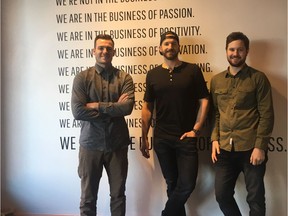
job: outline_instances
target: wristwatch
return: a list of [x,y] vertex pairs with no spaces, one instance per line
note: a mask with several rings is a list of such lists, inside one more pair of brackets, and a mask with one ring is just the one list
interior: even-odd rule
[[193,128],[192,130],[197,136],[200,135],[200,130],[195,129]]

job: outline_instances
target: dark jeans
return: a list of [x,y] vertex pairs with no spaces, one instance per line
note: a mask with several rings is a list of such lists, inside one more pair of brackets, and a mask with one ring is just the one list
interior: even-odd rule
[[250,163],[250,157],[253,150],[242,152],[230,152],[222,150],[218,156],[218,160],[215,165],[215,169],[216,173],[215,178],[215,191],[216,199],[219,204],[220,208],[225,216],[241,216],[241,214],[237,204],[234,198],[235,188],[236,182],[240,172],[243,172],[246,186],[247,193],[247,201],[249,205],[250,209],[249,216],[264,216],[266,211],[265,200],[264,176],[265,174],[267,159],[267,154],[265,161],[260,165],[255,166]]
[[185,208],[185,204],[190,195],[195,188],[198,171],[198,157],[197,142],[197,138],[186,138],[183,140],[168,140],[154,137],[154,146],[160,165],[161,169],[167,185],[167,191],[168,199],[166,203],[165,208],[162,213],[162,215],[169,216],[186,216]]
[[108,152],[96,151],[88,150],[80,146],[79,155],[79,163],[78,172],[81,179],[81,193],[80,212],[81,216],[95,216],[97,211],[96,202],[97,204],[97,197],[99,185],[100,180],[102,176],[103,166],[107,173],[110,189],[110,210],[112,216],[125,216],[126,205],[125,186],[127,177],[128,165],[128,148],[121,149],[117,151],[112,152]]

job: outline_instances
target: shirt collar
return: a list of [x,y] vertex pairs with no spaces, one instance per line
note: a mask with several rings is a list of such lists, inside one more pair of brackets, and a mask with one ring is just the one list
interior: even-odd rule
[[226,78],[233,77],[238,77],[242,75],[242,74],[246,74],[248,72],[248,68],[249,68],[247,64],[246,63],[243,67],[235,76],[230,73],[229,71],[229,67],[227,68],[225,76]]
[[104,68],[98,64],[97,63],[95,64],[96,72],[99,74],[103,74],[101,73],[107,72],[110,76],[113,72],[113,68],[112,64],[109,65],[105,68]]

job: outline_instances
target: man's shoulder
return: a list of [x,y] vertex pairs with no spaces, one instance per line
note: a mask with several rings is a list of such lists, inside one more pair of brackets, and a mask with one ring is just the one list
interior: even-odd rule
[[183,67],[184,66],[192,67],[199,66],[195,63],[183,61],[182,62]]
[[180,71],[184,71],[187,74],[191,74],[191,73],[195,75],[199,75],[202,74],[202,71],[198,64],[189,62],[182,61],[182,64],[178,67],[182,70]]
[[84,75],[89,73],[94,72],[96,71],[95,66],[90,66],[92,67],[87,67],[87,68],[79,72],[77,75]]
[[94,66],[90,67],[89,67],[84,70],[81,71],[75,75],[75,79],[79,80],[80,79],[87,79],[87,77],[91,77],[94,73],[95,75],[95,72],[96,70]]
[[258,76],[266,76],[265,73],[253,67],[249,66],[247,66],[247,72],[251,74],[251,75]]
[[253,80],[256,84],[257,85],[261,85],[259,86],[266,85],[271,85],[269,80],[265,73],[259,70],[252,67],[248,67],[247,71],[248,75],[252,81]]
[[213,80],[221,79],[225,77],[227,73],[227,70],[225,70],[223,71],[218,73],[213,76],[212,79]]
[[162,64],[158,65],[148,71],[147,74],[149,76],[157,74],[160,74],[158,72],[162,70],[166,70],[162,67]]
[[132,79],[132,77],[129,73],[124,70],[119,69],[115,67],[113,67],[113,74],[119,77],[131,77]]

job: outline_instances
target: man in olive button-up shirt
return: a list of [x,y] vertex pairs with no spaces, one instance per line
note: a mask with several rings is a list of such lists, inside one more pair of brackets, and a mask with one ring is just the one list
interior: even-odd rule
[[215,124],[211,135],[212,143],[212,160],[215,165],[216,174],[215,178],[215,187],[216,199],[224,215],[229,216],[240,216],[241,214],[233,195],[236,182],[240,172],[244,172],[246,186],[248,194],[247,201],[250,208],[250,215],[258,215],[264,216],[266,211],[265,207],[265,192],[263,179],[265,174],[268,145],[274,123],[274,119],[271,86],[265,74],[251,67],[246,64],[246,59],[249,49],[249,39],[242,32],[233,32],[226,38],[226,52],[229,65],[228,69],[212,78],[210,89],[214,107],[215,115]]
[[[244,65],[242,69],[234,76],[227,70],[214,77],[211,82],[211,92],[216,107],[217,125],[214,129],[212,135],[212,140],[218,140],[222,149],[229,151],[231,151],[233,145],[235,151],[245,151],[250,150],[255,147],[266,151],[273,126],[273,110],[271,94],[271,88],[268,80],[264,74],[246,65]],[[231,145],[230,139],[235,143]]]

